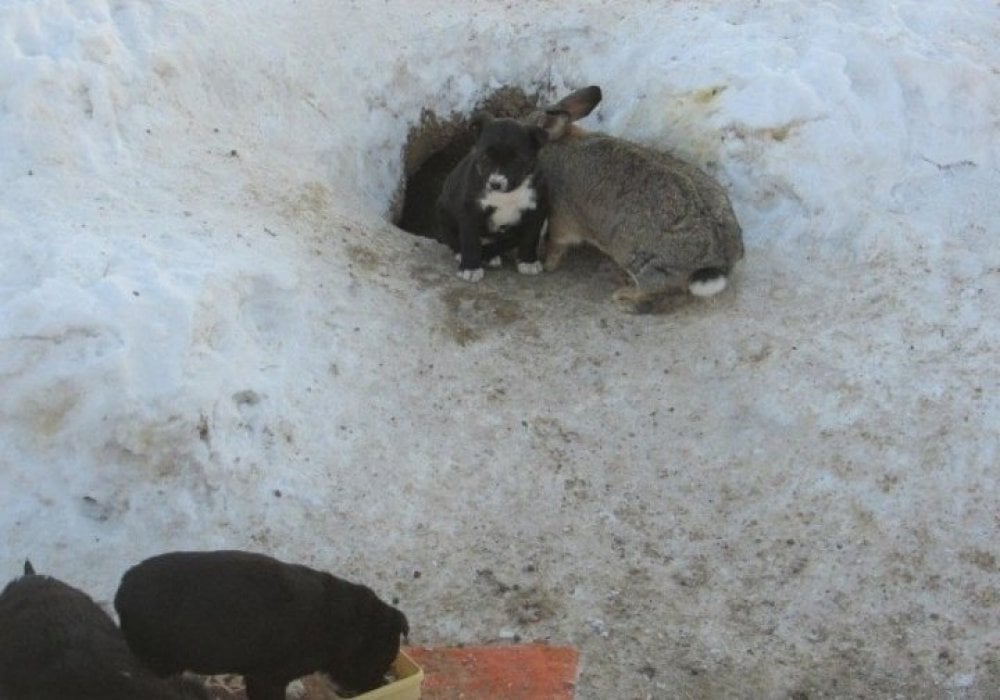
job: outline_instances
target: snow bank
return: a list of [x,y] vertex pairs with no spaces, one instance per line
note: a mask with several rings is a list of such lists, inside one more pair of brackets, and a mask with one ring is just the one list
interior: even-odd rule
[[[670,687],[711,694],[742,683],[762,694],[814,688],[835,689],[989,688],[995,633],[996,482],[1000,327],[990,304],[1000,293],[997,7],[985,0],[956,3],[581,3],[302,3],[49,1],[0,5],[0,479],[0,571],[17,572],[22,557],[107,599],[125,567],[152,552],[181,547],[249,547],[327,567],[400,596],[421,641],[485,641],[504,630],[579,644],[585,651],[581,696],[608,697],[610,683],[636,697]],[[474,289],[455,281],[447,254],[384,223],[401,179],[401,148],[424,107],[446,115],[509,83],[552,95],[592,82],[603,86],[606,101],[584,125],[681,153],[722,180],[746,229],[747,261],[726,299],[657,319],[621,317],[608,303],[615,272],[590,258],[531,283],[499,272]],[[657,673],[635,672],[632,660],[648,661]]]

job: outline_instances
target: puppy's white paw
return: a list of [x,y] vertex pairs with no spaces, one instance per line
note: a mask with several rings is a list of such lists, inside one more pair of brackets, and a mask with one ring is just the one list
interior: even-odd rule
[[471,282],[478,282],[482,280],[484,275],[484,271],[481,267],[476,269],[464,270],[459,270],[458,275],[461,279]]
[[301,680],[294,680],[286,687],[285,696],[286,700],[303,700],[306,696],[308,690],[305,685]]
[[487,266],[491,268],[498,268],[502,266],[502,261],[500,256],[495,256],[487,262]]
[[543,264],[539,261],[529,263],[527,262],[517,262],[517,268],[519,273],[527,275],[535,275],[540,274],[543,270]]

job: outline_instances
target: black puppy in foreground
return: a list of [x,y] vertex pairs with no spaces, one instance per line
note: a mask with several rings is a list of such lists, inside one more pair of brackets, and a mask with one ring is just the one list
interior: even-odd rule
[[540,172],[536,167],[538,152],[547,140],[547,132],[540,127],[528,125],[512,119],[495,119],[481,112],[472,123],[478,137],[474,147],[447,177],[436,205],[438,220],[438,238],[460,256],[460,277],[475,282],[483,278],[483,263],[498,267],[500,254],[512,248],[517,248],[518,270],[525,274],[537,274],[543,269],[538,257],[538,245],[548,206],[547,189]]
[[209,700],[208,692],[195,680],[177,678],[164,680],[157,677],[134,657],[116,624],[87,594],[52,577],[36,575],[30,563],[25,563],[24,576],[9,583],[0,594],[0,700],[15,700]]
[[342,691],[364,692],[379,686],[398,653],[401,636],[409,633],[405,614],[380,600],[371,589],[304,566],[285,563],[264,555],[238,551],[168,553],[145,560],[124,574],[114,602],[126,638],[133,651],[159,675],[170,675],[186,670],[204,674],[235,673],[244,675],[249,700],[284,700],[287,683],[316,671],[325,672]]

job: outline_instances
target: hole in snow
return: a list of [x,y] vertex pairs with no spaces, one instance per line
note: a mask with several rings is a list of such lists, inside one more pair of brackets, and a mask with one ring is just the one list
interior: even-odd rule
[[468,114],[454,113],[443,119],[430,110],[424,110],[419,123],[410,130],[404,150],[404,179],[393,209],[392,222],[404,230],[417,235],[434,238],[434,205],[448,174],[468,152],[474,143],[470,123],[471,114],[479,110],[485,110],[497,117],[519,117],[525,115],[539,103],[539,93],[529,94],[517,87],[504,87],[495,91],[476,104]]

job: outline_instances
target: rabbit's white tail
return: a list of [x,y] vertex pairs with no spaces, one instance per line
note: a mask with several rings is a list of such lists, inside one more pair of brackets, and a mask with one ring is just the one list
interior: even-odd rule
[[700,297],[708,297],[713,296],[723,291],[727,285],[727,277],[725,271],[715,268],[706,268],[695,272],[692,276],[689,283],[689,291],[694,295]]

